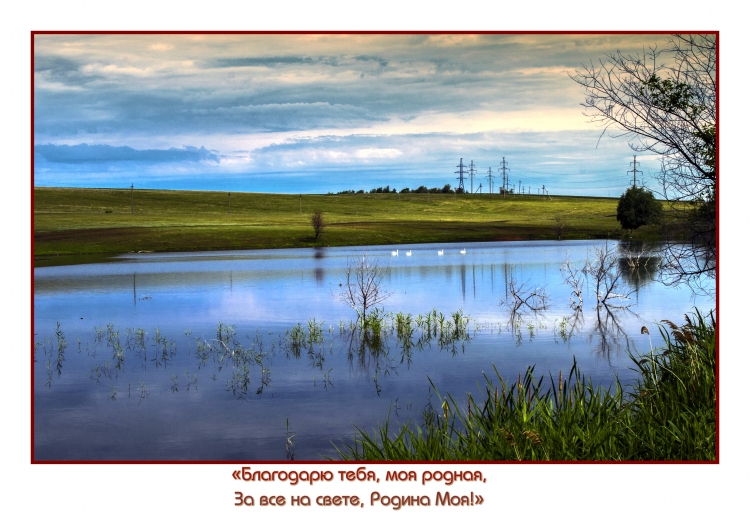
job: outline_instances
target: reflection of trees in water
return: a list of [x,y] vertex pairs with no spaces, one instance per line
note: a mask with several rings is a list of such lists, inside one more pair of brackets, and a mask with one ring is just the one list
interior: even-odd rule
[[604,305],[596,309],[596,317],[593,329],[589,335],[589,340],[596,343],[594,346],[597,357],[606,360],[611,367],[611,357],[613,350],[618,356],[623,348],[622,342],[625,341],[625,347],[629,352],[631,349],[630,342],[630,338],[621,324],[621,316],[630,315],[641,318],[626,307],[620,308],[612,308]]
[[343,333],[347,342],[347,357],[351,371],[361,372],[372,377],[378,394],[382,391],[378,381],[379,376],[387,376],[392,373],[397,374],[399,365],[406,363],[408,369],[411,365],[415,353],[432,348],[433,341],[441,351],[445,350],[455,357],[459,352],[463,353],[466,345],[470,340],[468,329],[469,318],[460,309],[448,316],[434,309],[425,315],[414,316],[401,313],[385,315],[382,309],[375,309],[362,324],[354,323]]
[[554,338],[557,343],[558,339],[558,335],[564,343],[569,343],[571,339],[577,333],[581,331],[585,322],[585,318],[582,311],[581,307],[573,307],[571,313],[563,316],[559,323],[556,322],[553,331]]
[[546,310],[549,298],[544,288],[532,287],[527,282],[519,283],[511,273],[507,281],[505,299],[500,301],[501,306],[505,306],[510,310],[512,315],[524,310],[532,311],[533,312]]
[[[325,276],[324,268],[320,265],[316,265],[314,272],[316,283],[320,285],[324,282]],[[321,247],[316,247],[314,250],[314,259],[319,260],[325,258],[325,249]]]
[[524,330],[528,331],[529,341],[533,341],[536,329],[545,328],[543,311],[547,310],[549,297],[545,289],[529,285],[529,281],[520,284],[513,275],[512,268],[505,267],[505,298],[500,300],[500,306],[506,308],[509,314],[507,325],[515,339],[517,347],[522,343]]
[[351,373],[360,372],[372,377],[376,392],[379,396],[382,390],[378,380],[380,375],[386,376],[397,372],[398,365],[390,354],[390,346],[385,342],[383,333],[364,328],[357,328],[345,334],[348,340],[347,359]]
[[618,266],[624,280],[627,284],[634,288],[637,293],[640,288],[655,280],[662,263],[662,259],[656,247],[652,244],[644,242],[631,242],[629,243],[621,243],[619,249]]
[[323,268],[315,268],[314,271],[315,279],[317,284],[323,284],[325,277]]

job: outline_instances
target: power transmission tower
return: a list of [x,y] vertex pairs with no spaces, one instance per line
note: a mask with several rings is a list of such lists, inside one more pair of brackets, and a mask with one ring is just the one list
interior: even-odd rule
[[491,195],[492,191],[492,174],[491,167],[489,167],[488,174],[487,173],[489,185],[489,192]]
[[460,171],[453,172],[459,174],[458,178],[459,182],[458,190],[464,191],[464,175],[467,171],[463,170],[466,166],[462,163],[462,158],[460,158],[460,162],[458,166],[459,170]]
[[550,196],[549,198],[549,193],[548,188],[547,190],[544,184],[542,187],[542,191],[543,197],[547,196],[546,197],[551,200]]
[[473,177],[475,173],[476,172],[474,167],[473,160],[472,160],[468,171],[470,175],[470,190],[472,194],[474,192],[473,183]]
[[505,158],[503,157],[502,161],[503,183],[502,187],[503,189],[503,194],[507,193],[508,187],[508,174],[509,169],[506,166]]
[[633,170],[628,171],[628,173],[632,172],[634,174],[633,179],[633,188],[637,187],[636,186],[636,178],[637,174],[635,173],[641,173],[642,175],[642,171],[637,170],[637,166],[636,157],[634,154],[633,166]]

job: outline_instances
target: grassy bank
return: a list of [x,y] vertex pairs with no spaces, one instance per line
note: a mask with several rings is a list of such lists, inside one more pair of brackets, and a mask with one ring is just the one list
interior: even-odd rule
[[645,356],[632,356],[634,369],[639,375],[637,385],[625,392],[619,385],[609,391],[587,384],[575,365],[569,374],[536,379],[531,368],[513,384],[497,376],[497,383],[487,378],[484,396],[476,400],[470,395],[460,403],[448,396],[437,411],[425,410],[421,427],[407,424],[393,430],[387,421],[372,433],[359,430],[353,443],[339,448],[340,458],[349,460],[716,460],[716,362],[715,323],[712,315],[707,321],[695,313],[682,328],[666,321],[661,333],[665,345]]
[[[143,190],[105,189],[34,188],[34,256],[112,254],[143,251],[184,251],[419,243],[557,239],[555,217],[564,219],[563,239],[585,239],[623,236],[615,217],[617,199],[557,196],[546,198],[539,196],[502,197],[498,195],[405,194],[288,195],[214,192]],[[316,241],[309,217],[316,210],[323,211],[327,227]],[[645,231],[642,236],[655,236],[654,232]]]

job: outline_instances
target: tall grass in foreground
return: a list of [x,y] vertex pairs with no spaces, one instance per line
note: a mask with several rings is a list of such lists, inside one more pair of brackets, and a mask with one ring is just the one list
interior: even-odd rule
[[664,320],[669,329],[659,326],[665,346],[644,356],[630,355],[640,376],[635,385],[626,393],[617,381],[612,389],[596,388],[582,376],[575,362],[566,379],[562,374],[537,380],[531,367],[512,384],[497,375],[498,385],[485,376],[484,396],[478,401],[470,396],[460,405],[451,395],[442,400],[439,410],[429,408],[424,411],[421,426],[406,424],[392,432],[389,419],[371,434],[359,429],[352,444],[337,448],[340,459],[373,460],[714,460],[716,435],[716,380],[715,320],[712,314],[705,320],[697,310],[682,328]]

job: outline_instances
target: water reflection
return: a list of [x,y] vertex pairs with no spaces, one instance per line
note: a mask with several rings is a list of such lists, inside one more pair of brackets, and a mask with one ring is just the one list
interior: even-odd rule
[[[397,374],[400,366],[410,368],[415,356],[435,346],[453,357],[463,354],[472,337],[469,328],[469,317],[460,310],[447,316],[435,309],[423,315],[387,314],[381,309],[376,309],[362,326],[356,322],[341,323],[337,332],[331,327],[324,331],[324,323],[311,318],[306,324],[298,323],[269,344],[260,333],[245,333],[243,343],[234,325],[219,323],[212,339],[185,331],[187,356],[178,357],[177,341],[161,333],[157,326],[151,336],[144,328],[126,328],[123,345],[119,328],[110,323],[103,327],[96,326],[83,343],[84,354],[96,363],[86,372],[92,382],[102,385],[102,377],[115,381],[129,371],[130,375],[152,371],[165,370],[194,361],[196,370],[209,373],[213,382],[222,371],[228,375],[225,389],[238,399],[245,399],[250,391],[260,394],[271,385],[271,369],[278,351],[288,360],[305,362],[308,367],[319,371],[324,391],[333,386],[331,359],[340,358],[342,351],[351,371],[372,378],[377,394],[381,391],[377,378]],[[34,345],[35,362],[39,348],[48,359],[46,385],[51,388],[54,370],[61,377],[67,340],[58,323],[54,338]],[[184,369],[187,380],[186,391],[197,388],[197,374],[191,375],[190,367]],[[170,392],[179,392],[178,373],[170,373]],[[318,375],[309,384],[317,386]],[[77,351],[82,354],[80,337]]]
[[[599,242],[474,244],[460,255],[458,246],[444,245],[445,255],[439,257],[434,246],[414,246],[411,258],[389,257],[391,247],[272,251],[204,255],[134,255],[109,264],[35,268],[34,321],[34,368],[35,452],[39,459],[227,459],[316,459],[331,452],[330,440],[352,435],[352,422],[369,428],[382,420],[392,406],[402,421],[418,419],[419,412],[429,378],[440,391],[457,396],[474,389],[483,372],[510,375],[535,364],[543,372],[569,371],[573,358],[596,383],[611,384],[615,370],[626,385],[629,350],[644,352],[650,347],[648,338],[640,335],[641,326],[666,318],[680,318],[694,305],[690,292],[653,283],[653,263],[634,253],[639,264],[631,271],[632,255],[617,247],[615,270],[620,272],[623,291],[636,290],[629,301],[599,302],[592,277],[583,270]],[[388,267],[382,284],[392,295],[361,325],[350,308],[338,299],[348,260],[366,250]],[[707,312],[714,304],[699,297],[696,305]],[[143,438],[166,441],[145,446]]]
[[[314,272],[316,282],[319,285],[323,284],[325,279],[325,272],[323,267],[319,265],[316,265]],[[315,260],[319,260],[325,258],[325,248],[318,247],[314,249],[314,254],[313,256]]]
[[632,287],[637,294],[641,287],[645,286],[654,281],[662,264],[662,258],[660,257],[656,247],[652,244],[641,242],[634,242],[632,243],[622,244],[618,247],[620,254],[618,261],[619,268],[626,283]]
[[[626,315],[630,315],[641,321],[640,317],[631,311],[627,307],[615,309],[612,309],[606,305],[596,308],[596,320],[593,328],[588,338],[595,343],[595,352],[598,357],[604,360],[612,367],[612,351],[615,350],[617,355],[622,354],[623,347],[627,352],[631,350],[630,338],[627,332],[623,327],[622,322],[622,317]],[[625,342],[625,347],[621,346],[623,341]]]

